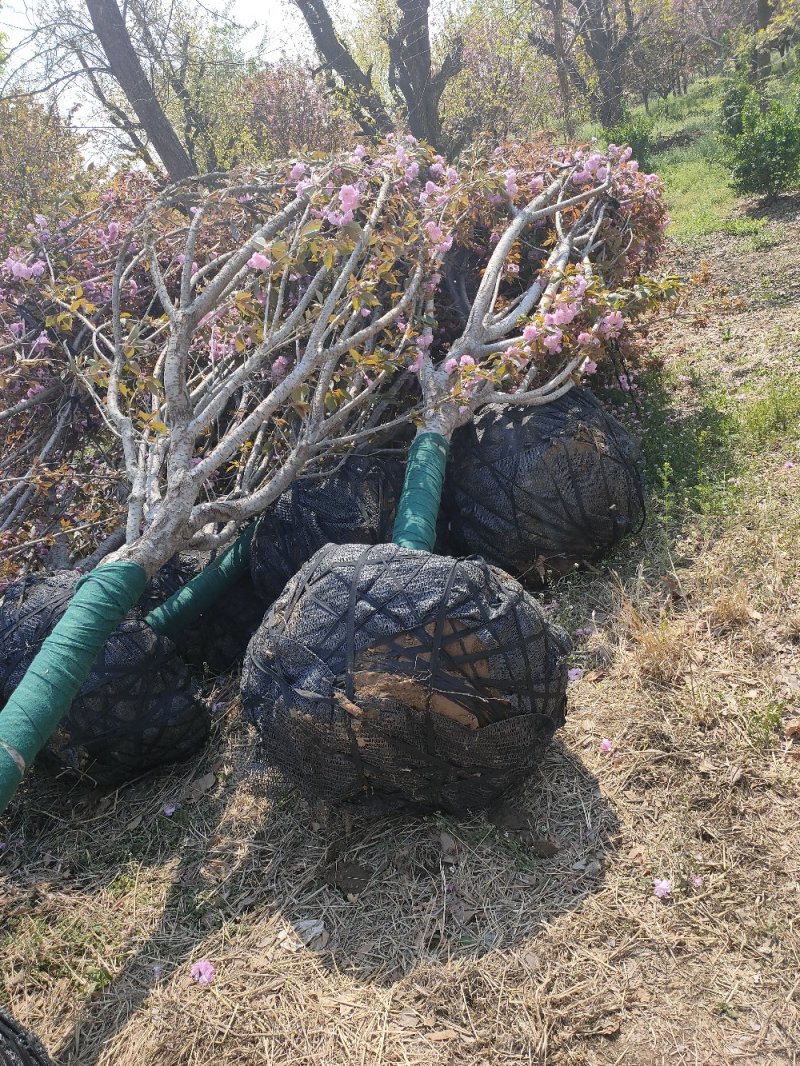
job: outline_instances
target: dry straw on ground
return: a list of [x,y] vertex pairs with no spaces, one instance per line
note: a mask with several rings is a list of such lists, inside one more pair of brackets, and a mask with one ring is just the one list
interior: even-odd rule
[[[584,675],[571,689],[569,722],[525,794],[493,817],[320,824],[289,789],[252,774],[250,740],[237,721],[233,686],[214,694],[219,736],[201,764],[90,800],[45,781],[32,781],[7,827],[2,862],[1,994],[19,1020],[37,1030],[59,1063],[92,1066],[415,1064],[790,1064],[798,1058],[800,850],[797,813],[800,743],[800,445],[789,440],[761,455],[741,501],[728,514],[691,519],[671,541],[655,522],[616,558],[613,573],[584,575],[560,585],[556,600],[572,628],[594,623],[575,654]],[[797,318],[800,284],[793,258],[800,233],[795,205],[770,259],[748,252],[748,241],[731,237],[711,266],[748,279],[741,307],[705,305],[701,318],[673,323],[657,340],[660,350],[690,361],[702,379],[735,383],[769,370],[777,317],[784,351],[800,352]],[[777,307],[760,303],[752,272],[769,271],[783,256],[785,301]],[[217,969],[211,986],[193,984],[190,965],[206,957]],[[672,880],[669,899],[655,898],[654,879]]]

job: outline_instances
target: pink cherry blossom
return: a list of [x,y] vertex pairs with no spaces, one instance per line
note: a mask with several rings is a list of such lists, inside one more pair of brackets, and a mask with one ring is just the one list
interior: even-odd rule
[[272,261],[266,256],[261,253],[255,252],[247,262],[248,267],[255,270],[266,270],[272,265]]
[[277,357],[272,365],[271,372],[272,380],[277,383],[283,380],[286,375],[288,367],[288,361],[286,357],[281,355]]
[[523,330],[523,340],[527,343],[531,343],[537,340],[541,335],[541,330],[536,324],[527,324]]
[[343,212],[353,212],[359,203],[360,197],[360,193],[356,186],[352,185],[343,185],[338,195]]
[[202,959],[191,966],[191,975],[193,979],[197,984],[205,986],[210,985],[213,981],[216,975],[216,970],[213,964],[207,959]]
[[505,171],[505,187],[508,194],[512,199],[518,194],[519,188],[516,179],[517,175],[515,170],[512,167]]
[[433,243],[438,243],[445,237],[442,229],[431,220],[425,224],[424,228],[429,239]]
[[458,367],[458,361],[454,358],[450,358],[444,363],[444,367],[445,373],[449,375],[456,371]]
[[615,311],[607,313],[600,322],[597,327],[599,333],[608,338],[615,338],[619,336],[624,324],[623,316],[621,311]]
[[598,364],[593,360],[587,360],[583,366],[583,373],[590,376],[595,374],[598,368]]
[[607,754],[611,754],[614,750],[614,746],[612,741],[608,738],[602,738],[600,744],[600,749],[602,753]]
[[367,153],[365,148],[362,144],[358,144],[353,151],[353,155],[358,159],[363,159]]
[[671,895],[673,888],[673,882],[669,879],[655,879],[653,883],[654,887],[654,895],[660,899],[667,899]]
[[299,161],[295,163],[290,172],[290,179],[297,182],[304,178],[306,174],[306,165]]
[[[163,810],[164,816],[170,817],[174,814],[177,808],[176,804],[172,803],[164,804]],[[198,457],[198,462],[200,461]]]
[[544,338],[543,345],[552,353],[556,353],[561,352],[563,340],[563,335],[561,330],[557,329],[555,331]]
[[584,674],[584,669],[577,667],[575,667],[568,670],[568,680],[571,682],[577,682],[582,678]]
[[558,305],[552,315],[552,319],[553,323],[560,326],[569,324],[573,320],[577,313],[577,308],[572,304],[564,304]]
[[460,356],[459,365],[462,367],[475,366],[475,361],[473,357],[467,354]]

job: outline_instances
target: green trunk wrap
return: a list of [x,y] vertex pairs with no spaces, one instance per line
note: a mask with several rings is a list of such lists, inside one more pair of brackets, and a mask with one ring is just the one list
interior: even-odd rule
[[140,599],[147,581],[144,569],[132,561],[103,564],[80,580],[66,612],[47,638],[0,715],[0,812],[4,809],[36,756],[67,711],[90,671],[94,661],[106,641],[132,606]]
[[249,554],[255,523],[251,523],[240,535],[237,540],[210,565],[158,607],[149,613],[145,620],[155,631],[172,639],[181,633],[230,588],[249,568]]
[[447,440],[439,432],[419,431],[410,447],[403,489],[393,529],[393,543],[408,548],[432,552],[436,541],[436,529],[449,447]]

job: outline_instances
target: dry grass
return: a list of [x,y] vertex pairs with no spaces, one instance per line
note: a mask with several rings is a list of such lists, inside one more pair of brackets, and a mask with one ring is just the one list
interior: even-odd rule
[[[60,1064],[111,1066],[409,1064],[785,1064],[798,1062],[800,977],[798,785],[800,773],[800,467],[783,469],[787,457],[800,451],[795,439],[767,445],[741,478],[739,502],[725,510],[670,524],[653,520],[606,574],[579,575],[555,587],[557,610],[573,628],[594,619],[595,630],[575,651],[585,676],[572,687],[568,723],[537,776],[504,816],[320,824],[289,789],[252,773],[250,740],[237,721],[233,689],[212,697],[230,709],[203,763],[104,797],[81,797],[43,779],[30,782],[8,821],[3,857],[2,994],[17,1017],[39,1033]],[[206,989],[191,982],[191,962],[212,959],[217,977]],[[673,880],[672,898],[662,902],[652,894],[655,877]],[[697,370],[713,383],[718,367],[698,358]],[[785,238],[796,248],[798,227],[789,220]],[[661,346],[677,347],[678,323]]]

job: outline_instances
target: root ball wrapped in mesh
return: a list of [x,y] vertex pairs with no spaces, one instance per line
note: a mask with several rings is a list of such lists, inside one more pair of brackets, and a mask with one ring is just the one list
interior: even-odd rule
[[[220,674],[241,663],[250,638],[263,620],[266,604],[256,589],[249,571],[245,573],[226,590],[225,594],[181,632],[172,638],[178,651],[183,659],[199,671],[206,667],[213,673]],[[198,575],[212,562],[211,553],[183,552],[176,555],[155,574],[136,610],[137,615],[144,617],[149,611],[158,606]]]
[[37,575],[29,575],[19,578],[8,586],[0,599],[0,706],[4,705],[14,687],[9,680],[18,674],[21,663],[29,663],[66,610],[81,575],[77,572],[64,570],[43,578]]
[[304,477],[299,479],[270,506],[259,519],[251,546],[251,572],[256,588],[266,603],[272,603],[288,581],[315,552],[328,543],[378,544],[389,539],[403,481],[403,464],[397,460],[352,455],[327,477]]
[[[64,718],[39,755],[39,762],[53,772],[73,772],[98,785],[116,785],[166,764],[184,760],[198,750],[208,735],[210,724],[207,708],[197,699],[197,689],[187,667],[168,638],[158,635],[141,619],[129,618],[110,636]],[[44,578],[26,578],[9,586],[0,605],[0,653],[3,665],[8,667],[3,678],[2,703],[10,697],[44,641],[67,608],[80,575],[67,573]]]
[[473,422],[454,433],[443,501],[450,526],[450,540],[454,550],[464,555],[477,554],[517,576],[532,580],[547,567],[562,572],[578,562],[595,560],[610,550],[623,536],[639,529],[645,514],[638,444],[586,388],[574,388],[560,398],[541,407],[489,406]]
[[454,812],[487,806],[532,772],[543,747],[564,720],[568,640],[564,632],[548,624],[537,604],[514,579],[481,561],[460,560],[385,544],[370,547],[329,545],[320,550],[286,587],[249,645],[242,680],[243,711],[260,733],[264,759],[297,781],[309,799],[374,811],[442,808]]
[[0,1066],[53,1066],[53,1063],[36,1036],[24,1029],[7,1012],[0,1008]]

